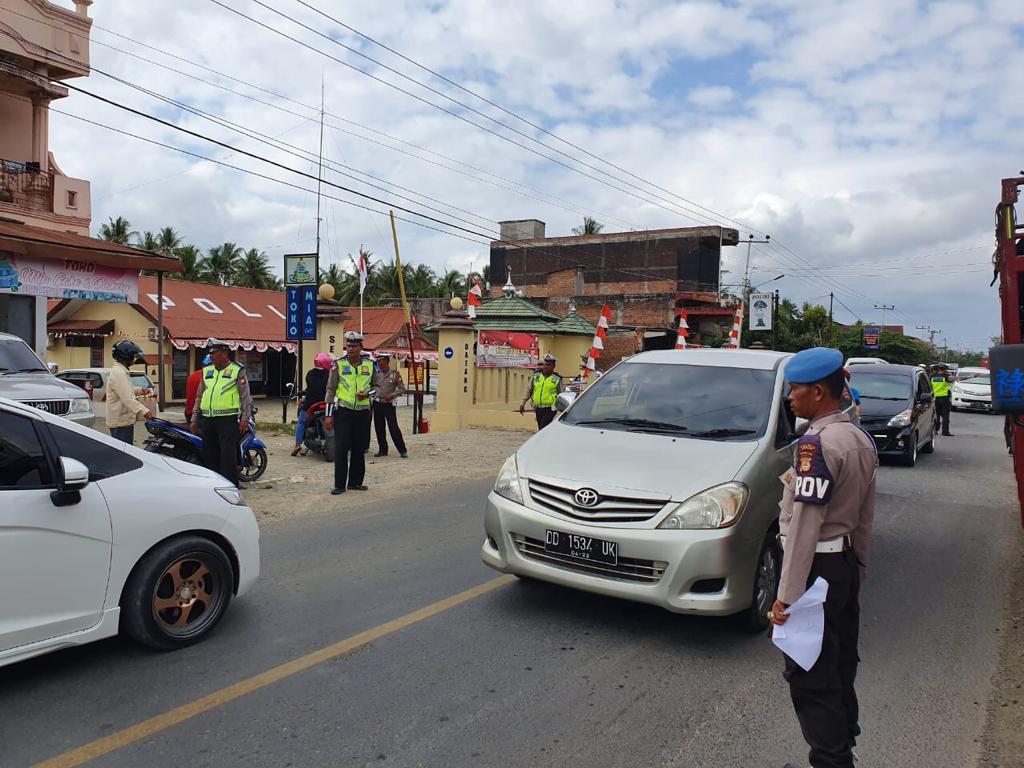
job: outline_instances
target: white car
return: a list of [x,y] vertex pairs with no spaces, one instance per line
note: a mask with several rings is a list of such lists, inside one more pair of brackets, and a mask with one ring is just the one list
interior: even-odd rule
[[992,411],[992,403],[990,378],[987,372],[983,375],[978,375],[968,379],[955,381],[952,385],[950,407],[956,409],[987,411]]
[[123,632],[150,647],[169,649],[185,646],[205,636],[223,616],[233,595],[242,595],[252,586],[260,571],[259,530],[252,510],[245,505],[239,491],[221,476],[204,468],[137,449],[103,434],[8,399],[0,398],[0,633],[0,667],[67,646],[80,645]]
[[844,367],[848,368],[855,365],[882,364],[886,364],[889,362],[879,357],[851,357],[846,360]]
[[[90,394],[94,402],[104,402],[106,398],[106,387],[110,372],[110,368],[78,368],[74,369],[66,369],[56,374],[58,379],[77,385]],[[146,373],[138,371],[129,371],[132,388],[154,390],[154,384]]]
[[956,374],[957,379],[963,381],[972,378],[989,376],[989,369],[981,367],[969,367],[965,366],[957,369]]

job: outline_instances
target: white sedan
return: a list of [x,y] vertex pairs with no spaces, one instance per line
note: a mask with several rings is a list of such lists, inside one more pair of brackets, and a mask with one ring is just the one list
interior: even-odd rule
[[260,571],[259,531],[253,512],[244,503],[239,491],[221,476],[203,468],[131,447],[106,435],[0,397],[0,585],[0,666],[65,647],[84,644],[122,632],[151,647],[168,649],[185,646],[204,637],[221,620],[233,595],[242,595],[252,586]]
[[986,374],[972,377],[962,381],[955,381],[951,388],[951,407],[955,409],[991,411],[992,407],[990,376]]

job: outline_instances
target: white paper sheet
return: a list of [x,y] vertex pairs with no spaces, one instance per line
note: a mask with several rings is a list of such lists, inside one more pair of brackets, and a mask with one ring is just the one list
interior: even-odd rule
[[824,621],[824,613],[823,604],[827,596],[828,582],[819,576],[807,591],[784,612],[790,617],[784,626],[774,625],[771,639],[777,647],[803,669],[807,671],[813,667],[820,655],[823,641]]

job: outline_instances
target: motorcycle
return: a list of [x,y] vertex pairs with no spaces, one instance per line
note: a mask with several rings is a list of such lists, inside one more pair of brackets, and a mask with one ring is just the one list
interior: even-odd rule
[[[192,463],[202,465],[203,437],[192,434],[187,423],[176,423],[157,418],[146,420],[145,425],[150,435],[142,445],[145,450]],[[244,482],[252,482],[257,480],[265,473],[268,463],[268,454],[264,443],[255,435],[255,417],[257,409],[253,407],[246,433],[241,439],[239,445],[239,479]]]
[[307,420],[303,437],[303,444],[307,453],[311,452],[321,454],[326,462],[333,462],[335,457],[335,443],[333,430],[329,431],[326,427],[326,403],[322,401],[310,405],[307,409]]

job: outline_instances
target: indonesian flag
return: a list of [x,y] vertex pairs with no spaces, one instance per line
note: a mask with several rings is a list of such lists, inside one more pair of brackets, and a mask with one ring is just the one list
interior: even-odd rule
[[604,339],[606,339],[609,326],[609,320],[612,316],[612,312],[608,306],[604,305],[601,311],[592,343],[592,347],[586,362],[584,373],[596,369],[596,359],[600,358],[601,352],[604,348]]
[[676,349],[687,349],[688,326],[686,310],[682,310],[679,316],[679,323],[677,333]]
[[741,301],[737,306],[734,316],[734,320],[733,327],[729,335],[729,340],[723,347],[728,348],[739,349],[743,318],[744,316],[744,305]]
[[359,293],[361,296],[364,294],[367,283],[367,269],[368,271],[366,256],[364,249],[360,245],[358,262],[352,258],[353,265],[359,277]]
[[467,299],[467,312],[470,318],[476,318],[476,307],[481,305],[482,301],[482,290],[479,276],[474,275],[473,280],[473,286],[469,289]]

